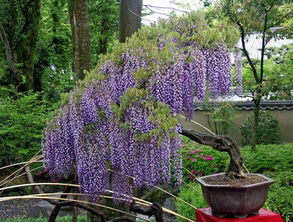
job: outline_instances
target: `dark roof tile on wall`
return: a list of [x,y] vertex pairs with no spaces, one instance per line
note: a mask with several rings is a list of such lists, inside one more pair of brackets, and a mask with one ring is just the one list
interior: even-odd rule
[[[266,101],[262,101],[261,104],[261,109],[264,110],[293,110],[293,100],[268,100]],[[236,109],[239,110],[247,111],[254,110],[255,105],[254,104],[252,101],[245,101],[243,102],[235,102]],[[195,111],[206,111],[211,110],[218,106],[218,104],[217,103],[213,103],[212,106],[208,106],[208,107],[203,104],[195,104]]]

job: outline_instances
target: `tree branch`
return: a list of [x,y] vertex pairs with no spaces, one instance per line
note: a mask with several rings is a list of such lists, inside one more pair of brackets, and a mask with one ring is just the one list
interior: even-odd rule
[[[275,1],[272,1],[272,3],[268,9],[266,9],[266,7],[264,3],[262,4],[264,8],[265,14],[264,20],[264,24],[262,36],[262,46],[261,53],[260,70],[260,83],[264,82],[263,81],[264,69],[264,60],[265,48],[268,42],[267,40],[266,42],[266,36],[268,28],[267,26],[268,20],[268,14],[272,9],[274,5]],[[262,85],[259,86],[262,87]]]
[[246,48],[245,39],[245,34],[243,26],[238,21],[238,25],[240,29],[241,37],[242,49],[241,49],[244,53],[247,59],[253,73],[254,77],[257,83],[259,80],[259,79],[257,75],[257,71],[252,61]]
[[150,206],[148,207],[142,208],[136,205],[135,206],[135,202],[133,202],[130,207],[130,210],[137,213],[142,213],[140,214],[146,215],[150,217],[154,215],[156,220],[156,222],[164,222],[163,217],[163,211],[160,205],[156,203],[154,203]]
[[[227,7],[227,12],[228,16],[232,22],[238,26],[240,30],[241,37],[242,49],[241,49],[245,55],[247,59],[252,71],[256,82],[258,83],[259,79],[257,73],[257,71],[252,61],[246,48],[245,39],[245,31],[243,25],[238,21],[237,16],[230,11],[231,5],[230,5],[228,6]],[[231,1],[230,4],[233,4],[233,1]],[[233,17],[234,15],[235,17],[235,18]]]
[[236,95],[241,98],[252,98],[253,99],[255,97],[248,95],[241,95],[236,92],[235,93]]
[[8,40],[3,26],[0,22],[0,39],[4,46],[5,53],[8,66],[12,73],[16,76],[17,72],[17,70],[14,63],[13,56]]
[[226,175],[229,177],[246,177],[246,176],[243,170],[244,166],[243,165],[243,160],[240,153],[240,150],[236,142],[230,138],[226,136],[222,136],[203,134],[205,133],[199,133],[193,130],[187,129],[182,129],[182,130],[181,134],[200,144],[205,145],[211,146],[212,148],[221,152],[226,152],[229,154],[230,158],[230,162],[228,167],[226,171]]
[[[48,222],[55,222],[56,218],[57,218],[58,214],[62,207],[61,203],[62,203],[61,201],[60,204],[56,205],[55,206],[55,207],[51,213],[50,218],[49,216]],[[67,186],[64,192],[65,193],[69,193],[71,189],[71,187]],[[59,198],[67,198],[67,196],[68,195],[64,194]]]
[[[60,211],[61,207],[66,206],[75,206],[79,208],[81,208],[88,211],[93,214],[100,217],[101,218],[101,222],[105,222],[105,216],[101,213],[90,207],[84,204],[70,201],[65,201],[49,200],[45,200],[47,201],[51,204],[56,206],[53,211],[49,219],[51,218],[53,220],[49,220],[49,222],[54,222],[57,216],[59,211]],[[31,173],[30,171],[30,167],[28,166],[24,168],[26,169],[25,170],[27,177],[29,183],[35,183]],[[44,194],[44,192],[40,186],[33,186],[33,187],[37,193],[42,194]],[[66,190],[70,188],[66,187]]]
[[101,213],[97,211],[93,208],[81,203],[77,203],[75,202],[71,204],[73,205],[71,206],[73,206],[86,210],[91,213],[95,215],[100,217],[101,221],[101,222],[105,222],[106,220],[105,221],[105,216]]
[[264,56],[266,43],[266,39],[267,25],[268,15],[266,12],[265,17],[264,26],[262,36],[262,46],[261,53],[260,70],[260,82],[261,84],[263,80],[264,68]]
[[181,12],[188,13],[188,11],[180,9],[175,8],[173,7],[159,6],[145,4],[144,6],[147,7],[155,8],[162,9],[168,9]]
[[[59,212],[63,206],[73,206],[86,210],[91,213],[101,218],[101,222],[106,222],[105,217],[104,215],[93,208],[81,203],[70,201],[45,200],[47,201],[51,204],[56,206],[55,207],[51,214],[48,222],[55,222],[55,220]],[[149,217],[154,215],[155,217],[157,222],[163,222],[163,211],[160,205],[155,203],[148,207],[142,208],[138,206],[137,206],[134,201],[131,205],[130,210],[134,212],[143,214],[149,216]],[[120,217],[113,219],[109,222],[118,222],[121,221],[132,222],[136,221],[126,217]],[[34,180],[30,171],[29,167],[28,165],[25,169],[29,184],[30,183],[34,183]],[[40,186],[33,186],[37,193],[41,194],[45,194]],[[64,193],[68,193],[70,188],[71,187],[66,187],[66,189]],[[62,195],[61,198],[65,198],[68,196],[66,195]]]
[[97,211],[93,208],[81,203],[74,202],[70,202],[70,203],[66,201],[66,202],[61,203],[58,205],[56,205],[56,207],[59,206],[73,206],[86,210],[91,213],[95,215],[100,217],[101,218],[101,222],[105,222],[105,216],[101,213]]
[[272,1],[272,4],[268,7],[270,8],[266,9],[266,6],[262,0],[261,6],[262,5],[266,14],[269,13],[272,8],[273,8],[275,1]]
[[156,11],[152,9],[147,5],[143,5],[152,12],[155,13],[167,16],[171,16],[170,15],[165,13]]

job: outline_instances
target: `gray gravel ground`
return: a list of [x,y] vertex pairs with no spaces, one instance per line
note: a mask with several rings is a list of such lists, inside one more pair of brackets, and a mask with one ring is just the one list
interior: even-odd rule
[[37,201],[38,200],[12,200],[10,201],[0,202],[0,219],[15,218],[27,218],[27,213],[30,207],[34,205]]

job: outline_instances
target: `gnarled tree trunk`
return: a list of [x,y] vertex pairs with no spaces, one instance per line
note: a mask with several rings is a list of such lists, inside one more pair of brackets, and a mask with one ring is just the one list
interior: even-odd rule
[[227,136],[222,136],[203,134],[205,133],[199,133],[193,130],[187,129],[183,129],[181,134],[200,144],[205,145],[211,146],[212,148],[221,152],[226,152],[229,154],[230,158],[230,162],[226,171],[226,175],[229,177],[246,177],[246,176],[243,169],[244,168],[243,161],[242,156],[241,158],[240,150],[237,144],[234,140]]

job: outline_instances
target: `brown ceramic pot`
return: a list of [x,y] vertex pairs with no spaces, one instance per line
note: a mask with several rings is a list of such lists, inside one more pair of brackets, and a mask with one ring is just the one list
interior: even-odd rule
[[224,174],[223,172],[219,174],[211,175],[198,178],[197,181],[201,184],[204,197],[206,201],[212,209],[213,215],[220,217],[226,217],[244,218],[251,215],[258,214],[259,209],[264,205],[267,195],[269,187],[274,181],[266,176],[259,174],[249,174],[252,175],[257,175],[267,180],[266,181],[254,184],[241,186],[219,185],[214,185],[208,184],[202,179],[214,176]]

